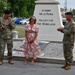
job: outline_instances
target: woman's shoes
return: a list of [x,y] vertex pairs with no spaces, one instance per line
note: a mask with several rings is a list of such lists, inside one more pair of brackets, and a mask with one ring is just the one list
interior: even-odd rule
[[27,64],[27,61],[24,61],[24,64]]
[[33,65],[34,63],[34,61],[32,61],[29,63]]
[[[24,64],[27,64],[27,59],[25,57]],[[34,59],[32,59],[32,62],[31,60],[30,64],[34,64]]]

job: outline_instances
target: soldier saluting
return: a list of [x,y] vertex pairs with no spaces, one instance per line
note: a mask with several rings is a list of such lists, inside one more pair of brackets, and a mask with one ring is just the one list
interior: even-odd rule
[[0,19],[0,65],[3,64],[4,51],[5,49],[6,44],[7,44],[8,56],[8,62],[9,64],[13,64],[12,57],[12,53],[13,43],[13,39],[12,41],[13,36],[12,29],[16,28],[15,27],[15,25],[13,21],[10,16],[11,16],[11,12],[9,10],[5,10],[4,12],[4,16]]

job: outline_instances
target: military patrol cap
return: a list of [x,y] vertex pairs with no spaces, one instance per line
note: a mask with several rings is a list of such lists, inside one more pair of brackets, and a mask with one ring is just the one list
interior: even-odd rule
[[73,17],[73,13],[71,12],[66,12],[65,15],[72,15]]
[[5,14],[9,14],[12,13],[8,10],[5,10],[4,12]]

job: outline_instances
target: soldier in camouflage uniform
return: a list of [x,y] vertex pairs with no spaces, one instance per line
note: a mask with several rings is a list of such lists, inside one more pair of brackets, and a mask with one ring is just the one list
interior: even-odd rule
[[12,54],[13,40],[12,41],[13,36],[12,29],[16,28],[15,27],[15,25],[13,21],[10,17],[11,15],[9,10],[5,10],[4,13],[4,18],[3,16],[0,20],[0,66],[3,62],[4,52],[6,44],[7,44],[8,54],[8,62],[9,64],[13,64],[12,59]]
[[63,32],[61,33],[64,33],[63,44],[64,56],[66,64],[63,66],[61,67],[64,68],[66,70],[72,69],[71,68],[71,64],[73,61],[73,55],[72,51],[73,53],[74,41],[74,33],[75,29],[74,31],[75,23],[75,21],[74,23],[72,16],[73,18],[73,16],[72,12],[66,12],[65,14],[67,22],[66,23],[63,29],[62,27],[61,27],[56,30]]

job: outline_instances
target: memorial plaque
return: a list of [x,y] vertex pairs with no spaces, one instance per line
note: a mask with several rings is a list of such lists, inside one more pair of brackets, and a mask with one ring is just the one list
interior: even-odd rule
[[61,13],[60,10],[59,6],[59,2],[54,0],[39,0],[34,3],[36,3],[34,13],[35,18],[36,16],[38,27],[39,25],[39,34],[38,38],[39,40],[52,41],[62,41],[63,34],[57,31],[57,28],[63,26],[62,23]]

